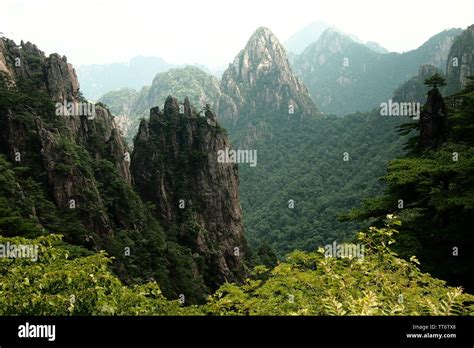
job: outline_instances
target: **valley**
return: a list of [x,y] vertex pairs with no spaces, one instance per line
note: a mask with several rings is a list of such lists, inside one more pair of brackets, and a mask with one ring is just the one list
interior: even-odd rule
[[35,43],[0,38],[0,245],[35,245],[40,255],[34,259],[0,257],[0,295],[0,315],[304,315],[469,315],[473,314],[474,272],[470,250],[474,245],[471,230],[474,219],[474,147],[473,126],[474,98],[474,25],[435,32],[421,46],[401,53],[391,52],[375,41],[363,41],[323,22],[316,22],[299,30],[282,43],[270,28],[257,26],[220,74],[213,75],[204,64],[174,64],[155,56],[137,56],[128,63],[94,64],[75,68],[65,55],[43,52]]

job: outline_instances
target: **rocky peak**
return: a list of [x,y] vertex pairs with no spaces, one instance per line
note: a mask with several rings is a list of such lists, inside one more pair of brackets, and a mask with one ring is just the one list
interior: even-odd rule
[[190,117],[192,116],[191,105],[188,97],[186,97],[183,104],[184,106],[184,114],[186,117]]
[[254,117],[270,117],[288,117],[290,107],[296,115],[303,116],[319,114],[317,109],[310,97],[306,88],[291,70],[285,50],[273,33],[269,29],[261,27],[251,37],[245,47],[235,58],[224,73],[222,78],[221,85],[222,96],[219,105],[219,116],[228,126],[231,119],[234,123],[238,118],[256,119]]
[[341,52],[346,49],[350,46],[354,44],[358,44],[348,36],[332,28],[327,28],[322,34],[318,40],[306,49],[310,52],[318,51],[316,52],[323,52],[331,54],[335,54]]
[[165,102],[164,107],[164,114],[169,115],[174,115],[179,114],[179,103],[177,99],[172,97],[173,96],[168,96]]
[[[0,71],[2,71],[12,78],[15,76],[20,77],[27,78],[31,77],[34,73],[41,72],[41,67],[46,58],[43,52],[40,50],[33,44],[29,42],[25,43],[23,41],[18,45],[12,40],[5,38],[0,40]],[[32,64],[30,60],[26,58],[30,57],[35,57],[35,62]]]
[[232,65],[233,69],[233,75],[239,77],[243,83],[244,82],[251,86],[255,83],[260,74],[262,74],[276,66],[286,72],[290,69],[285,50],[273,33],[267,28],[261,27],[250,38],[245,48],[234,60]]
[[[111,217],[104,213],[103,200],[99,192],[98,186],[91,172],[81,171],[78,164],[70,161],[77,155],[74,151],[81,151],[82,155],[96,161],[107,159],[111,161],[124,181],[129,183],[131,179],[127,157],[127,147],[124,143],[112,116],[108,110],[100,106],[88,102],[80,97],[78,80],[72,65],[68,63],[66,57],[55,54],[45,57],[44,53],[33,44],[29,42],[18,45],[9,39],[0,41],[0,68],[18,89],[20,80],[28,81],[32,90],[18,92],[31,94],[38,93],[35,98],[52,104],[52,111],[21,105],[7,106],[0,115],[0,149],[13,160],[12,154],[19,152],[25,157],[40,158],[48,183],[48,188],[58,209],[68,209],[71,198],[82,208],[93,206],[100,208],[95,217],[83,215],[81,219],[85,227],[92,233],[103,236],[110,235],[110,224]],[[68,114],[60,113],[70,108],[75,110]],[[88,193],[90,197],[85,197],[84,191]],[[34,149],[30,144],[37,144]]]
[[[239,281],[246,275],[247,247],[243,232],[242,211],[240,206],[238,189],[239,179],[237,166],[233,163],[218,163],[218,151],[231,148],[227,135],[215,124],[209,124],[208,120],[215,119],[211,111],[207,110],[204,117],[194,114],[179,114],[179,101],[171,96],[166,99],[163,111],[156,107],[151,109],[149,121],[142,119],[134,145],[131,167],[134,184],[142,199],[155,204],[160,222],[171,233],[176,233],[179,243],[188,247],[200,258],[205,261],[206,269],[204,276],[207,285],[212,288],[225,281]],[[189,102],[184,101],[185,110],[191,110]]]
[[80,85],[75,70],[71,64],[67,62],[67,58],[65,56],[61,56],[57,54],[51,54],[46,60],[46,85],[49,93],[54,101],[79,101],[79,93]]
[[[114,110],[120,112],[128,122],[127,126],[124,130],[124,135],[131,144],[134,135],[138,129],[141,118],[148,117],[150,109],[157,105],[164,105],[168,96],[173,95],[180,100],[184,100],[184,115],[191,115],[191,104],[200,109],[209,104],[213,110],[218,110],[218,106],[221,95],[220,88],[220,81],[215,77],[194,66],[188,66],[181,68],[173,68],[166,72],[158,73],[155,77],[151,86],[145,86],[138,92],[125,89],[110,92],[100,98],[99,100],[109,106]],[[125,111],[124,105],[129,106]]]
[[79,90],[80,86],[73,66],[67,62],[67,57],[56,54],[52,54],[48,57],[45,56],[44,52],[38,49],[37,46],[29,42],[22,42],[17,46],[14,41],[8,39],[4,39],[0,41],[0,70],[7,74],[11,79],[17,78],[30,79],[36,76],[41,76],[42,88],[46,90],[54,102],[75,101],[79,101]]

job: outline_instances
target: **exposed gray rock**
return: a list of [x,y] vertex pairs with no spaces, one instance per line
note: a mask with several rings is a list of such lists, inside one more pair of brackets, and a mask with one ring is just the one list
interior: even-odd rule
[[225,133],[217,127],[214,114],[209,110],[205,112],[205,118],[189,114],[189,101],[185,101],[185,115],[179,114],[179,103],[177,99],[168,96],[162,113],[158,107],[150,109],[150,121],[142,120],[135,140],[132,161],[132,174],[135,187],[145,201],[153,202],[157,208],[157,213],[162,223],[169,231],[176,227],[179,240],[205,259],[208,269],[205,278],[209,287],[213,288],[225,281],[241,281],[246,274],[247,245],[244,237],[242,217],[238,191],[239,179],[237,165],[233,163],[218,163],[218,150],[224,150],[231,146]]
[[456,39],[451,48],[446,66],[447,82],[448,83],[447,90],[449,94],[457,92],[464,88],[467,83],[467,76],[474,76],[474,25],[471,25]]

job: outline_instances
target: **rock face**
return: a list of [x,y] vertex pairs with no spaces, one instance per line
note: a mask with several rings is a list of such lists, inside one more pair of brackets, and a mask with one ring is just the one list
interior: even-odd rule
[[236,57],[223,74],[221,85],[221,90],[230,98],[223,98],[228,105],[221,106],[219,116],[223,119],[234,118],[244,110],[249,114],[256,114],[259,110],[259,104],[269,106],[276,110],[287,110],[291,105],[297,113],[304,115],[317,114],[317,109],[308,94],[306,88],[293,73],[289,65],[285,50],[270,30],[266,28],[259,28],[252,36],[244,49]]
[[457,37],[453,44],[449,53],[449,58],[446,65],[447,82],[448,84],[446,93],[451,94],[459,91],[465,87],[467,82],[467,76],[474,76],[474,25],[470,25],[459,37]]
[[395,89],[408,79],[415,76],[420,65],[429,64],[444,70],[450,46],[456,37],[461,33],[461,29],[452,29],[444,31],[434,36],[417,49],[403,53],[379,53],[341,33],[331,29],[327,29],[318,40],[309,46],[298,56],[294,58],[293,67],[296,73],[308,87],[310,94],[322,112],[342,115],[362,111],[368,111],[390,98]]
[[132,123],[133,106],[135,102],[138,92],[132,89],[126,89],[115,90],[107,93],[100,98],[98,102],[105,104],[109,109],[115,117],[115,120],[123,136],[127,137],[131,131]]
[[403,83],[400,87],[395,90],[393,98],[394,101],[402,103],[411,103],[413,102],[423,104],[426,102],[426,98],[429,87],[424,84],[424,81],[437,73],[441,76],[444,76],[443,72],[434,66],[429,64],[425,64],[420,67],[418,71],[418,75],[413,77],[407,81]]
[[260,134],[271,133],[271,125],[282,120],[292,118],[311,117],[319,114],[303,83],[294,75],[289,65],[285,50],[270,30],[266,28],[259,28],[252,36],[245,47],[236,57],[223,74],[221,85],[222,96],[220,100],[218,116],[227,128],[243,127],[248,130],[248,138],[249,142],[258,138]]
[[407,52],[408,58],[413,57],[416,59],[424,59],[423,64],[428,64],[433,65],[440,69],[444,70],[452,44],[453,44],[456,39],[462,32],[462,30],[458,28],[454,29],[448,29],[441,32],[435,35],[417,49]]
[[131,167],[134,184],[142,199],[155,204],[161,223],[169,230],[174,232],[179,242],[191,248],[193,253],[204,258],[208,270],[204,275],[207,285],[213,288],[225,281],[239,281],[246,275],[247,247],[243,232],[242,213],[239,201],[238,187],[239,181],[237,166],[232,163],[217,163],[218,151],[230,148],[230,143],[223,131],[216,123],[212,112],[206,111],[204,118],[192,112],[187,98],[181,106],[175,98],[168,97],[162,111],[157,107],[151,109],[149,121],[142,120],[135,141]]
[[[22,44],[20,49],[10,40],[0,40],[0,159],[21,170],[16,178],[16,195],[0,196],[0,211],[7,211],[1,205],[8,200],[16,210],[14,216],[21,216],[34,235],[46,233],[62,233],[68,243],[94,249],[103,249],[116,258],[114,268],[124,281],[157,280],[166,296],[174,298],[183,293],[190,304],[204,300],[211,288],[216,288],[225,281],[241,281],[247,274],[246,264],[248,253],[242,225],[242,215],[238,194],[239,177],[235,163],[217,163],[217,151],[231,147],[208,105],[202,117],[193,112],[188,99],[181,107],[174,98],[168,98],[163,112],[152,108],[150,121],[142,122],[132,157],[122,138],[113,116],[104,106],[92,104],[82,98],[74,69],[65,58],[55,54],[47,57],[31,43]],[[0,231],[21,235],[25,232],[0,221]],[[140,195],[133,189],[130,168],[133,168],[133,180]],[[144,203],[155,202],[156,209]]]
[[[88,149],[92,158],[98,161],[105,158],[111,159],[124,181],[130,183],[131,179],[129,165],[124,156],[128,149],[120,136],[112,115],[106,109],[89,103],[93,114],[74,113],[67,116],[61,115],[51,121],[45,114],[39,114],[26,108],[25,112],[29,113],[34,124],[34,133],[28,127],[14,111],[8,108],[2,116],[2,128],[0,135],[2,149],[12,161],[17,153],[32,157],[35,152],[40,155],[50,191],[56,205],[60,209],[69,210],[72,200],[75,207],[84,208],[93,206],[98,208],[96,215],[79,214],[85,228],[93,234],[108,238],[111,232],[110,218],[106,213],[102,198],[92,174],[82,170],[79,166],[71,162],[67,171],[65,162],[69,162],[73,155],[66,147],[83,147]],[[67,62],[67,58],[52,53],[48,58],[34,44],[22,42],[19,48],[12,40],[0,40],[0,59],[3,71],[12,84],[16,81],[26,81],[37,84],[37,88],[44,92],[45,98],[56,104],[56,110],[65,105],[88,105],[88,102],[80,97],[79,84],[74,68]],[[32,142],[36,147],[31,147]]]
[[421,125],[420,133],[421,145],[422,147],[431,148],[435,148],[440,146],[447,141],[447,110],[444,101],[438,88],[434,88],[428,92],[428,98],[426,102],[424,112],[421,113],[420,121]]
[[[30,43],[21,43],[21,50],[12,41],[0,42],[0,61],[6,61],[7,70],[12,78],[22,78],[26,80],[33,79],[35,75],[40,84],[40,88],[44,90],[51,99],[53,103],[57,103],[56,108],[59,104],[71,103],[77,106],[81,103],[94,111],[93,115],[77,114],[66,116],[61,116],[65,128],[62,134],[81,145],[87,145],[92,138],[106,145],[108,149],[108,154],[115,158],[116,165],[125,180],[130,182],[129,164],[124,158],[127,148],[119,134],[119,130],[112,116],[108,110],[98,105],[94,105],[81,98],[79,90],[80,86],[74,69],[65,56],[61,57],[57,54],[52,54],[48,57],[34,45]],[[94,158],[98,160],[104,155],[95,150]],[[43,152],[43,156],[48,156],[48,152]],[[40,122],[37,127],[42,127]],[[39,134],[43,129],[38,129]]]
[[65,56],[61,57],[57,54],[53,54],[45,61],[46,65],[46,87],[53,100],[60,102],[65,100],[70,101],[79,99],[79,82],[75,70],[71,64],[67,63],[67,59]]

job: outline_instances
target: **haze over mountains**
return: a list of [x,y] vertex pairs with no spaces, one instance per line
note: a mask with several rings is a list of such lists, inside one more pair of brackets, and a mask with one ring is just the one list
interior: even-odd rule
[[[308,25],[299,31],[294,34],[289,38],[283,44],[289,53],[292,53],[297,55],[302,53],[310,44],[318,40],[321,35],[328,29],[331,29],[339,32],[349,37],[354,41],[363,45],[362,41],[355,36],[341,31],[340,30],[321,21],[317,21]],[[388,51],[377,43],[370,41],[364,44],[371,49],[377,52],[382,53],[388,53]]]
[[[167,62],[160,57],[150,57],[139,56],[132,58],[129,62],[121,63],[82,65],[75,68],[81,81],[81,91],[88,98],[96,100],[105,93],[119,89],[128,88],[139,90],[144,86],[149,84],[157,73],[163,72],[173,68],[180,68],[181,66]],[[355,35],[346,34],[331,26],[321,21],[317,21],[305,27],[291,36],[283,45],[292,59],[299,54],[312,43],[318,40],[322,33],[328,29],[333,29],[349,37],[355,42],[363,44]],[[213,69],[201,64],[193,64],[197,67],[208,73],[220,78],[225,67]],[[387,53],[388,51],[377,43],[368,41],[365,45],[373,51],[381,53]]]
[[[391,97],[393,91],[405,81],[417,75],[419,67],[424,64],[430,64],[442,70],[446,69],[447,54],[454,39],[461,33],[461,29],[451,29],[435,35],[419,48],[402,54],[396,53],[386,53],[374,43],[363,44],[346,35],[319,22],[317,22],[295,35],[287,44],[291,47],[294,40],[299,41],[298,37],[306,38],[307,32],[315,33],[315,41],[311,42],[299,55],[291,54],[289,60],[291,68],[307,87],[311,97],[321,112],[342,116],[352,112],[369,110]],[[186,81],[190,78],[189,68],[181,73],[188,76],[183,79],[178,76],[181,68],[176,68],[173,73],[176,76],[169,76],[173,83],[163,81],[161,87],[159,81],[153,81],[154,86],[151,94],[160,92],[162,101],[166,93],[181,95],[183,91],[189,92],[193,103],[199,102],[191,94],[195,93]],[[136,125],[137,115],[144,113],[139,101],[127,101],[131,108],[125,115]],[[202,100],[204,95],[215,96],[226,91],[205,91],[209,83],[204,83],[199,87]],[[196,79],[203,79],[203,71],[194,70],[196,74]],[[116,107],[109,95],[105,97],[112,107]],[[136,98],[143,98],[146,88],[136,95]],[[158,99],[148,94],[148,100]],[[109,93],[120,93],[114,88]],[[288,59],[286,50],[284,59]]]
[[[418,49],[404,53],[378,53],[332,29],[326,29],[322,35],[291,63],[283,46],[268,28],[259,28],[225,71],[220,82],[215,78],[196,68],[175,69],[157,75],[151,87],[146,87],[138,94],[129,93],[131,100],[125,102],[119,97],[122,91],[112,91],[100,100],[114,108],[124,105],[132,105],[124,114],[136,125],[129,128],[128,139],[132,138],[138,121],[154,103],[160,105],[168,94],[183,97],[187,95],[198,110],[209,104],[217,113],[218,118],[228,131],[234,144],[243,149],[258,149],[259,163],[256,169],[241,165],[241,195],[247,235],[253,245],[268,243],[282,254],[296,247],[304,249],[331,239],[348,237],[346,233],[356,227],[353,223],[336,222],[340,212],[355,207],[363,196],[369,196],[383,188],[376,179],[382,175],[387,162],[402,151],[403,140],[395,132],[395,127],[404,122],[403,118],[381,118],[375,107],[392,97],[396,100],[424,102],[427,89],[422,81],[436,72],[445,73],[451,45],[462,31],[458,29],[444,31],[434,36]],[[341,167],[340,156],[351,149],[358,160],[349,162],[350,171]],[[297,200],[304,213],[284,208],[290,199]],[[324,116],[332,111],[340,116],[361,111],[369,111],[364,114],[356,114],[339,119]],[[319,185],[337,178],[339,184]],[[472,59],[464,57],[465,64],[472,64]],[[312,163],[307,169],[302,163]],[[318,222],[313,221],[314,216],[318,216]],[[343,65],[347,56],[348,66]],[[338,173],[334,176],[329,168]],[[466,66],[460,71],[469,71]],[[275,175],[275,171],[286,175]]]
[[166,62],[161,57],[136,57],[131,59],[129,63],[116,63],[101,65],[89,65],[76,67],[76,70],[81,82],[81,90],[86,97],[95,100],[105,93],[112,90],[125,87],[135,89],[139,89],[150,83],[150,79],[158,73],[170,69],[173,65]]
[[[186,298],[186,304],[202,303],[217,289],[213,304],[202,313],[251,313],[254,299],[267,279],[274,279],[275,289],[270,287],[263,297],[274,308],[289,306],[287,286],[279,286],[282,279],[291,283],[290,292],[299,291],[301,278],[309,289],[327,289],[324,305],[287,310],[287,314],[337,313],[341,307],[332,296],[343,286],[315,275],[314,264],[331,266],[325,254],[307,254],[331,244],[355,241],[357,231],[373,223],[385,249],[386,226],[399,225],[386,216],[399,215],[410,224],[400,239],[406,255],[367,253],[373,264],[344,259],[333,262],[335,278],[351,280],[351,289],[367,283],[356,303],[388,303],[395,308],[383,314],[418,313],[419,297],[404,310],[393,293],[423,288],[422,297],[433,286],[436,297],[445,284],[432,284],[431,275],[405,280],[414,274],[410,251],[416,250],[429,272],[458,286],[472,286],[472,266],[454,267],[458,261],[449,251],[458,242],[469,251],[466,228],[449,234],[453,218],[461,224],[474,216],[472,173],[473,164],[471,115],[474,102],[469,78],[474,72],[474,26],[435,33],[422,46],[404,53],[387,52],[380,44],[360,40],[318,21],[292,36],[284,45],[268,27],[257,28],[217,78],[204,67],[174,65],[156,57],[136,57],[129,64],[91,65],[75,70],[64,55],[45,55],[35,44],[0,39],[0,232],[7,237],[43,238],[54,232],[65,235],[61,247],[70,252],[72,261],[106,250],[114,259],[111,269],[126,284],[141,284],[156,281],[168,299]],[[385,116],[380,110],[381,102],[424,103],[420,113]],[[392,282],[390,269],[397,269],[397,288],[384,287],[375,301],[370,292],[375,281]],[[419,235],[433,242],[419,241],[410,231],[431,222],[431,215],[438,218],[432,223],[438,234],[432,238],[430,230]],[[404,155],[404,145],[420,138],[431,146],[413,148],[401,164],[393,160]],[[224,150],[255,154],[253,163],[246,157],[221,160],[218,154]],[[142,289],[136,292],[157,299],[162,293],[151,286],[149,292]],[[93,113],[76,113],[75,106],[93,106]],[[365,313],[366,308],[356,309],[349,304],[343,313]],[[289,264],[277,262],[293,251]],[[115,313],[110,304],[97,313]],[[397,170],[388,183],[379,179]],[[227,296],[237,296],[238,305],[225,300]],[[316,298],[326,290],[311,292],[308,298]],[[423,242],[433,247],[418,253]],[[457,98],[464,102],[457,110],[453,105]],[[152,305],[137,312],[158,311]],[[256,265],[262,266],[255,275],[249,270]],[[353,273],[343,265],[362,268]],[[243,289],[227,283],[245,284]],[[371,239],[362,241],[371,247]]]
[[455,38],[461,33],[461,29],[452,29],[444,31],[434,36],[417,49],[403,53],[377,53],[367,47],[334,30],[327,29],[318,40],[306,48],[299,56],[295,57],[293,65],[296,73],[307,85],[311,95],[322,111],[339,115],[357,111],[368,111],[390,97],[394,89],[406,80],[415,75],[422,64],[431,64],[445,71],[449,50]]
[[[344,33],[337,29],[321,21],[317,21],[303,28],[288,39],[283,45],[287,52],[290,63],[307,85],[313,98],[319,102],[321,111],[340,114],[356,111],[360,105],[341,106],[337,94],[335,102],[328,102],[328,98],[333,98],[334,88],[338,88],[339,84],[333,80],[348,78],[342,72],[336,69],[337,62],[332,62],[333,66],[324,66],[325,70],[332,70],[332,74],[328,71],[327,75],[323,73],[319,77],[318,64],[312,61],[312,54],[328,53],[332,58],[335,53],[324,52],[332,48],[324,46],[320,52],[310,48],[318,42],[322,34],[326,31],[339,33],[342,37],[346,37],[353,42],[368,48],[367,52],[359,52],[362,56],[353,59],[367,59],[369,63],[371,56],[369,52],[375,52],[381,54],[389,52],[377,43],[373,42],[362,43],[356,36]],[[156,74],[172,68],[183,68],[170,62],[165,62],[161,57],[137,57],[126,63],[121,63],[79,66],[76,70],[81,81],[81,90],[86,97],[96,101],[103,94],[123,88],[130,88],[138,91],[143,87],[151,84]],[[415,67],[407,67],[401,73],[410,77],[415,75],[418,68],[417,62],[405,62],[411,59],[386,58],[377,64],[383,65],[385,61],[389,66],[394,64],[400,66],[411,65]],[[220,78],[225,67],[211,70],[203,65],[194,65],[205,72]],[[316,83],[312,80],[317,75],[323,82],[319,84],[323,91],[328,88],[328,95],[322,95],[310,87]],[[421,48],[412,51],[414,55],[422,56],[420,64],[431,63],[430,58],[422,55],[430,54]],[[451,34],[437,39],[439,45],[444,38],[448,41],[444,42],[444,50],[449,46],[449,40],[457,34],[451,31]],[[355,53],[346,45],[338,55],[348,56]],[[373,72],[369,71],[363,74],[353,73],[362,79],[365,78],[370,79]],[[358,83],[354,81],[354,86],[349,88],[350,92],[359,89]],[[308,75],[306,69],[313,69],[317,73]],[[304,57],[300,57],[305,49],[310,49]],[[392,88],[392,86],[388,86],[382,91]],[[438,57],[437,62],[441,61],[443,57]],[[381,68],[374,67],[373,70],[380,70]],[[394,83],[401,83],[398,78]],[[369,109],[365,108],[358,110],[363,111]],[[331,45],[331,40],[325,43]],[[354,68],[355,71],[363,67]],[[400,54],[390,53],[396,56]]]

